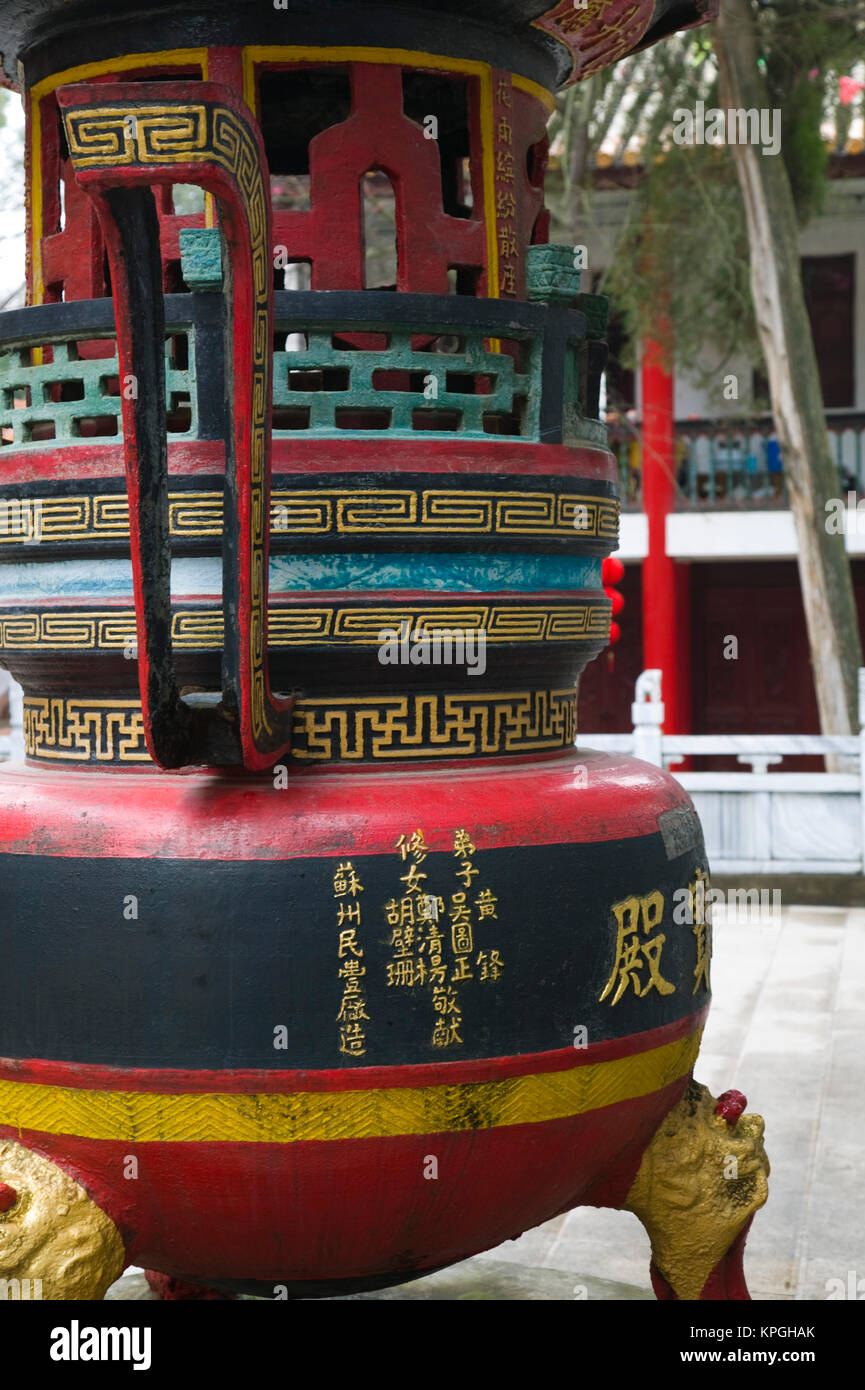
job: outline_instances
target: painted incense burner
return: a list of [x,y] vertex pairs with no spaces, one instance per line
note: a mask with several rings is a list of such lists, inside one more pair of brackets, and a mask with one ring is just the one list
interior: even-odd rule
[[[0,1275],[43,1282],[43,1298],[99,1297],[128,1260],[172,1281],[279,1296],[381,1287],[459,1260],[580,1203],[632,1207],[651,1231],[661,1297],[747,1297],[740,1271],[744,1230],[766,1194],[760,1123],[731,1092],[717,1104],[691,1080],[709,997],[709,924],[673,921],[673,892],[702,884],[707,868],[699,822],[678,783],[645,764],[575,748],[577,677],[609,640],[601,561],[617,546],[617,484],[597,407],[606,302],[581,291],[570,250],[548,246],[542,191],[552,90],[701,15],[698,3],[482,4],[398,6],[253,6],[2,5],[0,44],[29,116],[29,307],[1,315],[0,658],[24,685],[28,764],[2,772],[1,870],[5,993],[0,1030]],[[370,204],[391,201],[392,276],[374,274]],[[742,1160],[735,1182],[718,1176],[729,1152]],[[451,657],[471,636],[475,661]]]

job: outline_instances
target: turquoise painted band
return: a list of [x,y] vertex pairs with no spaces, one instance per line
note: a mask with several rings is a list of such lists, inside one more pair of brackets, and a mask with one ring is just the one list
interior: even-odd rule
[[[601,590],[601,559],[551,556],[449,554],[430,556],[399,554],[357,555],[359,554],[271,556],[269,571],[271,593],[347,590],[369,591],[398,590],[450,593],[473,592],[524,592]],[[0,567],[0,595],[8,601],[95,597],[132,598],[133,592],[131,562],[123,560],[49,560],[7,565]],[[221,594],[221,561],[215,557],[202,559],[182,558],[172,561],[172,592],[186,597]]]

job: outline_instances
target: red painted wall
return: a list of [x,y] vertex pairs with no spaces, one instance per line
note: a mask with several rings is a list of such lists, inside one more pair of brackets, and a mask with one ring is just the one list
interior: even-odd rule
[[[692,684],[692,732],[697,733],[818,733],[819,723],[796,562],[740,562],[690,565],[691,608],[689,654]],[[627,602],[619,623],[623,634],[615,649],[615,665],[610,671],[606,653],[588,666],[580,685],[579,726],[584,732],[630,732],[634,681],[643,667],[640,571],[630,564],[621,587]],[[852,566],[862,633],[865,643],[865,561],[854,561]],[[738,638],[738,656],[734,661],[723,656],[726,637]],[[805,770],[805,760],[796,760],[796,768]],[[701,769],[712,765],[701,761]]]
[[580,680],[578,708],[578,730],[611,733],[629,732],[631,728],[631,708],[636,680],[644,667],[643,650],[641,565],[630,564],[625,567],[625,575],[618,587],[625,600],[625,607],[617,619],[621,630],[620,641],[588,665]]

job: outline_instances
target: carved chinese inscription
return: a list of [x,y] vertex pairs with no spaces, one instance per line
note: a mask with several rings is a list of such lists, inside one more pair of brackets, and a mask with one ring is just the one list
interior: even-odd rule
[[[611,915],[615,928],[614,958],[611,972],[599,997],[614,1006],[629,992],[642,999],[653,990],[665,996],[675,992],[677,985],[665,977],[662,968],[662,953],[667,940],[667,932],[660,930],[665,910],[665,897],[658,889],[642,897],[631,896],[612,905]],[[708,875],[699,868],[687,891],[679,889],[674,898],[680,894],[687,899],[686,909],[680,914],[678,907],[673,914],[673,923],[688,922],[695,938],[696,962],[693,971],[692,993],[709,989],[709,966],[711,954],[711,908],[706,906]]]
[[400,875],[402,894],[387,901],[383,908],[391,957],[386,967],[388,988],[425,989],[429,994],[433,1012],[431,1044],[438,1049],[463,1044],[465,1027],[461,985],[474,979],[483,984],[498,981],[506,967],[499,949],[479,938],[480,923],[497,920],[498,899],[489,887],[476,884],[481,872],[474,861],[477,850],[465,828],[454,831],[453,855],[458,862],[455,871],[456,887],[439,895],[427,882],[429,874],[421,868],[429,852],[421,828],[400,836],[395,846],[406,872]]
[[339,1026],[339,1052],[348,1056],[359,1057],[366,1053],[366,1035],[363,1023],[370,1021],[366,1008],[364,951],[358,936],[362,923],[362,908],[359,896],[364,890],[351,861],[339,862],[333,877],[333,895],[337,911],[339,978],[343,983],[343,995],[337,1019]]
[[496,231],[499,267],[499,294],[503,297],[516,297],[518,293],[517,271],[518,267],[517,214],[513,114],[513,95],[510,74],[498,72],[494,86],[494,148],[496,204]]

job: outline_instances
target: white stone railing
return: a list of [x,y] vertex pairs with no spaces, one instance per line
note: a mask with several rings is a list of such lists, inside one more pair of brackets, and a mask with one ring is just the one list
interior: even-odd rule
[[[657,766],[667,766],[690,793],[703,824],[710,864],[717,873],[826,873],[861,874],[865,868],[865,670],[859,671],[859,736],[770,735],[664,735],[660,671],[649,670],[638,678],[632,710],[633,733],[622,735],[580,733],[579,746],[629,753]],[[676,771],[673,765],[688,757],[734,756],[751,771]],[[816,756],[831,758],[840,770],[824,772],[769,772],[783,757]]]
[[0,761],[13,760],[23,760],[25,754],[23,732],[23,692],[21,688],[6,671],[0,668],[0,695],[8,691],[9,695],[10,717],[9,731],[0,733]]

